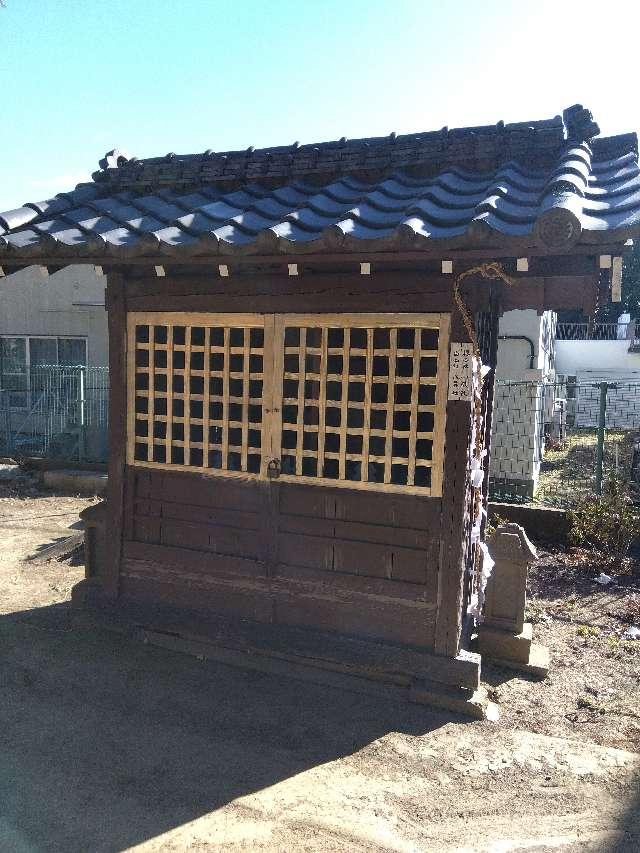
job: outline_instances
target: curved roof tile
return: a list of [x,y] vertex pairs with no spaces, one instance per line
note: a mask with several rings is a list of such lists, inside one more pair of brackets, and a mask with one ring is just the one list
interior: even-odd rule
[[78,185],[74,190],[0,214],[0,253],[26,259],[55,255],[61,259],[171,255],[359,250],[392,251],[402,246],[439,248],[473,246],[486,241],[506,247],[544,243],[550,250],[561,250],[563,229],[572,240],[594,243],[640,235],[640,174],[636,134],[593,139],[598,130],[589,112],[578,105],[552,120],[365,139],[266,149],[128,160],[121,152],[109,152],[91,183]]

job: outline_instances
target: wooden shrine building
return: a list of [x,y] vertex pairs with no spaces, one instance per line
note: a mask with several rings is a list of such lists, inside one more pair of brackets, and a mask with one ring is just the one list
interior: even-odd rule
[[480,376],[480,362],[494,364],[499,313],[510,308],[558,309],[582,306],[588,314],[620,286],[620,260],[628,240],[640,231],[640,180],[636,134],[602,139],[589,111],[577,106],[550,120],[365,139],[136,160],[114,150],[103,159],[92,181],[53,198],[0,215],[0,262],[5,274],[34,263],[54,270],[75,262],[96,265],[106,277],[110,340],[110,447],[108,501],[87,513],[87,577],[74,591],[75,604],[109,610],[176,644],[203,641],[215,658],[248,660],[391,685],[418,700],[456,702],[471,698],[479,683],[480,655],[468,650],[481,595],[482,477],[491,410],[492,373]]

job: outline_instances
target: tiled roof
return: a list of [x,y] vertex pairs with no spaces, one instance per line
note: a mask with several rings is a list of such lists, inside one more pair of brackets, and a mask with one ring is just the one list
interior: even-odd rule
[[420,248],[437,252],[483,247],[517,251],[535,245],[560,252],[577,243],[612,243],[640,233],[640,177],[636,134],[594,139],[599,132],[588,111],[577,105],[552,120],[409,135],[233,152],[154,158],[139,161],[114,151],[106,155],[92,181],[43,202],[31,203],[0,215],[0,259],[54,257],[81,262],[165,255],[180,257],[240,254],[269,255],[330,251],[386,251]]

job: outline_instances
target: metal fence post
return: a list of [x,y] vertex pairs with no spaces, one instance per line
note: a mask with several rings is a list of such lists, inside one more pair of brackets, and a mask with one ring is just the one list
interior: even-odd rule
[[606,381],[599,383],[599,409],[597,438],[596,457],[595,488],[596,494],[602,495],[602,485],[603,463],[605,431],[607,394],[608,384]]
[[5,389],[0,389],[0,405],[2,409],[5,431],[5,449],[7,457],[11,457],[13,453],[13,445],[11,424],[10,399],[9,391]]
[[78,449],[79,461],[84,462],[86,455],[86,387],[85,367],[80,366],[79,371],[79,430]]

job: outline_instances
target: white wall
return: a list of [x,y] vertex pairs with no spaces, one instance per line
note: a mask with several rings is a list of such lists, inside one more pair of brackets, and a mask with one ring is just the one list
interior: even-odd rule
[[524,335],[532,341],[534,348],[533,368],[531,368],[531,347],[526,340],[499,340],[496,373],[496,380],[513,384],[496,384],[492,428],[492,452],[490,474],[492,478],[519,484],[524,492],[533,495],[539,476],[543,450],[542,429],[547,401],[543,399],[541,380],[553,374],[556,314],[548,311],[541,315],[534,309],[507,311],[500,319],[499,336]]
[[[555,331],[555,314],[549,311],[539,315],[535,309],[507,311],[499,320],[499,336],[513,336],[524,335],[534,342],[534,360],[533,367],[547,372],[553,368],[553,358]],[[497,361],[496,376],[503,379],[521,379],[530,366],[530,346],[526,340],[499,340]]]
[[556,345],[556,371],[561,374],[575,375],[583,371],[620,371],[627,374],[631,371],[638,371],[640,376],[640,353],[629,353],[629,340],[591,340],[557,340]]
[[96,275],[94,266],[74,265],[48,276],[41,267],[30,267],[0,279],[0,335],[53,335],[86,337],[88,341],[88,365],[105,367],[108,363],[107,315],[104,306],[105,277]]

